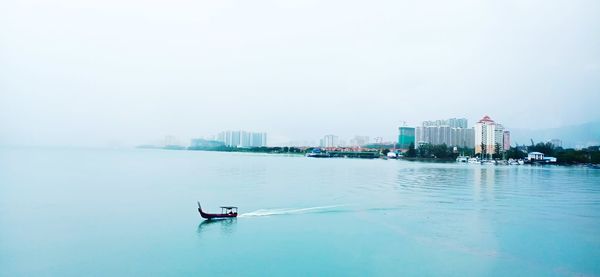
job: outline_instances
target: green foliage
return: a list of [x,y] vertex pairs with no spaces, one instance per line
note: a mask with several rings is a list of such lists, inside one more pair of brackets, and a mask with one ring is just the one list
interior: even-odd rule
[[457,154],[453,153],[451,148],[445,144],[437,145],[425,144],[420,146],[417,150],[417,157],[424,158],[432,158],[445,159],[456,158]]
[[546,156],[555,156],[555,152],[556,148],[555,147],[552,143],[548,142],[544,143],[541,142],[534,145],[529,146],[528,149],[529,152],[540,152],[544,154]]
[[[580,150],[557,148],[550,143],[537,143],[527,147],[527,151],[532,152],[534,151],[543,153],[547,156],[556,157],[559,164],[570,164],[589,163],[600,164],[600,146],[594,146]],[[452,148],[444,144],[438,145],[424,144],[415,149],[413,142],[404,156],[410,158],[427,158],[450,159],[455,159],[458,154],[470,156],[474,156],[474,149],[468,148],[458,149],[458,153],[453,153]],[[310,153],[314,148],[301,149],[296,147],[262,147],[240,148],[223,146],[206,148],[198,147],[188,147],[189,150],[221,151],[226,152],[243,152],[266,153],[298,153],[296,154]],[[512,147],[505,151],[505,159],[524,159],[527,155],[526,151],[522,149]],[[382,152],[385,156],[390,150],[386,148]],[[482,149],[485,157],[485,148]],[[496,150],[500,147],[497,144]]]
[[576,163],[586,163],[590,162],[590,161],[589,157],[585,151],[579,150],[570,149],[566,149],[566,150],[558,152],[556,156],[558,162],[563,163],[571,164]]
[[472,148],[458,148],[458,152],[460,155],[469,156],[474,156],[475,154],[475,150]]
[[558,147],[558,148],[549,142],[545,143],[538,143],[534,145],[528,147],[528,151],[532,152],[533,151],[540,152],[545,154],[545,156],[549,156],[556,157],[558,163],[565,164],[595,163],[596,164],[600,163],[600,146],[593,146],[579,150],[571,149],[565,149]]
[[590,162],[596,164],[600,164],[600,150],[599,152],[596,148],[596,151],[591,153],[590,156],[591,159]]
[[411,142],[409,146],[408,150],[405,154],[406,157],[411,157],[409,158],[416,157],[417,153],[416,154],[415,146],[413,142]]
[[524,152],[514,147],[512,147],[506,151],[506,158],[509,159],[524,159],[526,156],[527,158],[527,153]]
[[494,146],[494,154],[492,156],[493,159],[498,159],[502,158],[501,148],[499,143],[496,143]]

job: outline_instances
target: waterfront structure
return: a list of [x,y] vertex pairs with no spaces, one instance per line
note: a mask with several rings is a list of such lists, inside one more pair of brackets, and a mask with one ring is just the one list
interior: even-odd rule
[[534,160],[544,160],[544,154],[540,152],[529,152],[528,155],[527,159],[531,161]]
[[414,146],[415,142],[415,128],[411,127],[399,127],[398,146],[401,149],[409,149],[411,142]]
[[474,132],[473,128],[467,128],[467,119],[463,118],[450,118],[452,119],[444,120],[426,121],[422,122],[421,126],[417,127],[415,131],[415,139],[417,145],[428,144],[436,145],[445,144],[449,146],[474,148]]
[[530,152],[529,154],[528,152],[527,160],[530,162],[538,162],[551,163],[555,163],[557,162],[557,158],[556,157],[552,157],[546,156],[542,153],[540,152]]
[[267,145],[267,134],[259,132],[235,131],[223,131],[217,135],[217,141],[223,142],[225,146],[232,147],[263,147]]
[[497,123],[488,116],[486,114],[481,120],[476,123],[474,128],[475,132],[475,153],[496,154],[496,146],[497,144],[502,152],[507,146],[504,142],[505,135],[508,138],[508,147],[510,147],[510,133],[505,134],[504,126],[498,123]]
[[340,146],[339,139],[339,137],[334,135],[325,135],[320,141],[320,147],[329,148],[336,147]]

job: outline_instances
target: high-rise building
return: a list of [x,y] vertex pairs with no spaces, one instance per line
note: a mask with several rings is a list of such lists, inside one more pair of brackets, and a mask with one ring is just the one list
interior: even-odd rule
[[502,152],[504,149],[504,140],[503,142],[504,136],[504,128],[502,124],[496,123],[496,126],[494,132],[494,149],[496,149],[496,144],[498,144],[499,150]]
[[340,146],[339,143],[339,137],[334,135],[325,135],[320,141],[320,146],[326,148],[336,147]]
[[465,118],[452,118],[447,120],[448,124],[451,128],[467,128],[467,119]]
[[350,145],[348,146],[359,147],[368,144],[369,144],[369,137],[367,136],[358,136],[358,135],[354,137],[354,138],[350,140]]
[[267,145],[267,133],[261,133],[242,131],[223,131],[217,135],[217,141],[223,142],[226,146],[233,147],[262,147]]
[[510,148],[510,131],[504,131],[503,140],[503,149],[505,150],[509,150]]
[[398,140],[399,148],[402,149],[409,149],[411,142],[414,146],[415,142],[415,128],[411,127],[399,127],[399,133]]
[[449,118],[451,119],[444,120],[440,120],[426,121],[422,122],[422,126],[424,127],[441,126],[448,126],[452,128],[467,128],[468,122],[466,118]]
[[253,147],[262,147],[267,145],[267,140],[266,133],[249,133],[248,137],[249,136],[250,137],[249,141],[249,145]]
[[415,132],[416,140],[415,138],[417,144],[431,144],[436,145],[445,144],[449,146],[465,147],[472,148],[474,147],[474,130],[471,128],[467,128],[467,119],[463,118],[450,118],[452,119],[444,120],[426,121],[422,122],[422,126],[416,128]]
[[509,139],[508,143],[508,147],[510,147],[510,137],[509,133],[505,134],[504,127],[500,124],[497,123],[488,116],[486,115],[479,121],[475,125],[475,153],[482,153],[482,149],[487,154],[496,154],[495,148],[497,144],[501,151],[507,148],[504,142],[505,135],[507,135]]
[[163,144],[163,146],[174,146],[179,144],[179,140],[174,136],[170,135],[166,135]]
[[450,146],[455,146],[465,148],[473,148],[474,146],[474,129],[472,128],[452,128],[451,133],[451,141]]

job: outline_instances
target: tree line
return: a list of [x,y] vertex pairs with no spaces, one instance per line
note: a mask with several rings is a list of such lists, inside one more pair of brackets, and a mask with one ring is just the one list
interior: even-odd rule
[[[600,164],[600,146],[592,146],[582,149],[578,149],[557,147],[549,142],[541,142],[528,146],[521,146],[511,147],[504,151],[499,144],[495,145],[495,152],[492,156],[493,159],[525,159],[529,152],[540,152],[549,157],[553,157],[557,158],[557,162],[563,164],[578,164],[585,163]],[[407,152],[404,153],[404,156],[410,158],[426,158],[449,159],[454,159],[459,155],[484,157],[487,155],[485,147],[482,146],[483,153],[475,154],[473,148],[459,148],[455,152],[453,147],[448,146],[444,144],[439,145],[425,144],[415,148],[414,143],[411,143]]]
[[558,147],[553,144],[549,142],[544,143],[542,142],[535,144],[532,141],[532,145],[526,147],[528,152],[538,152],[542,153],[546,156],[556,157],[558,163],[569,164],[591,163],[596,164],[600,164],[600,146],[592,146],[580,149],[566,148]]
[[416,149],[414,143],[411,142],[407,151],[403,156],[410,158],[425,158],[448,159],[456,159],[460,155],[467,155],[469,156],[474,154],[474,149],[470,148],[457,148],[457,151],[454,151],[454,147],[448,146],[445,144],[436,145],[430,144],[425,144],[421,145]]

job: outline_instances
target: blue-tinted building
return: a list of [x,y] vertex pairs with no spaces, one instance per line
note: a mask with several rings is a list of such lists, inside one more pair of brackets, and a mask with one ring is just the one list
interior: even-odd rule
[[407,149],[409,148],[411,143],[415,144],[415,128],[411,127],[399,127],[399,129],[398,144],[400,149]]

